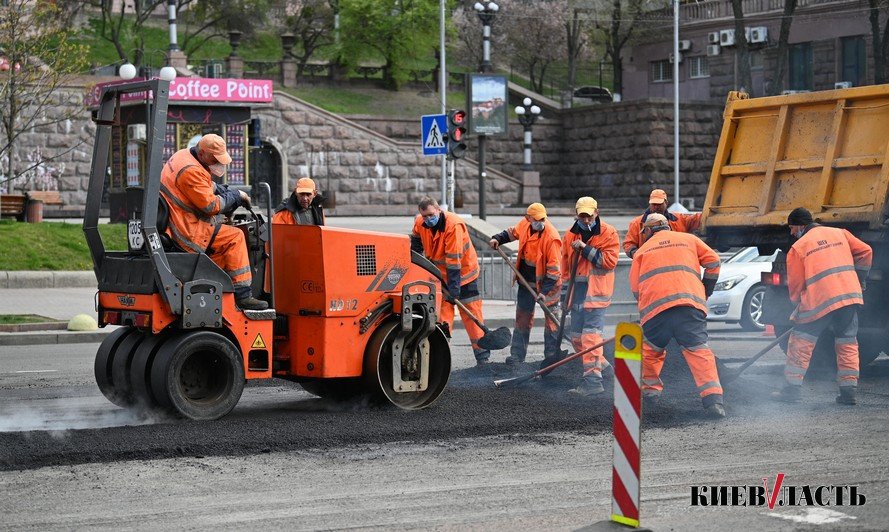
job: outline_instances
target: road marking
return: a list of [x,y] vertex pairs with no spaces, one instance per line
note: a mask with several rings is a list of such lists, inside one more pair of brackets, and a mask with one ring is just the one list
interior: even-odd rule
[[845,514],[840,512],[825,508],[808,508],[802,510],[804,515],[791,515],[779,513],[771,513],[765,514],[774,517],[792,521],[797,523],[818,525],[831,524],[836,523],[844,519],[857,519],[857,517]]
[[59,370],[22,370],[18,371],[13,372],[15,373],[41,373],[56,372]]

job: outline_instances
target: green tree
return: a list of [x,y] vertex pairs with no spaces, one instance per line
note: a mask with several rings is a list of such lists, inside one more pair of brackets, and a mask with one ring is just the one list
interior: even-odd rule
[[297,75],[302,75],[306,65],[313,55],[321,48],[332,46],[335,42],[335,20],[337,5],[336,1],[332,2],[328,0],[287,0],[285,4],[283,13],[285,22],[283,29],[292,33],[296,38],[296,49],[292,52],[297,62]]
[[266,21],[266,15],[272,3],[268,0],[180,0],[180,5],[187,5],[187,9],[181,9],[177,17],[180,22],[181,48],[186,55],[192,55],[213,39],[228,39],[229,31],[236,30],[242,32],[244,38],[249,40]]
[[[167,5],[167,0],[137,0],[133,1],[87,0],[89,5],[100,13],[98,32],[100,37],[112,43],[121,60],[129,61],[136,66],[141,66],[143,60],[144,40],[142,28],[153,13],[163,6]],[[191,0],[179,0],[179,7],[188,4]]]
[[342,60],[349,66],[353,67],[363,60],[383,60],[383,80],[386,87],[395,90],[408,78],[409,72],[422,59],[427,59],[438,41],[439,27],[439,2],[432,0],[340,0],[340,48]]
[[38,145],[28,145],[30,151],[25,157],[21,153],[24,134],[51,132],[56,124],[63,123],[84,111],[76,105],[83,95],[64,89],[74,75],[86,69],[87,50],[84,46],[72,43],[77,34],[53,3],[27,0],[10,0],[0,19],[0,164],[3,174],[0,183],[14,181],[15,188],[26,190],[47,162],[74,148],[74,146],[54,155],[48,154]]
[[872,38],[872,45],[874,61],[874,76],[876,84],[881,84],[887,81],[886,69],[889,62],[889,2],[886,0],[868,0],[869,14],[869,20],[871,28]]

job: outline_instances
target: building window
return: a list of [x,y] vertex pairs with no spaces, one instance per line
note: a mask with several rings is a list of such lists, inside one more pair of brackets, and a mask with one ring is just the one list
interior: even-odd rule
[[655,61],[650,63],[650,80],[653,82],[665,82],[673,80],[673,66],[669,60],[662,60],[660,61]]
[[813,50],[810,42],[790,45],[789,54],[789,88],[792,90],[812,90],[813,82]]
[[864,38],[860,36],[854,37],[841,38],[842,56],[842,60],[840,78],[836,81],[847,81],[851,82],[853,86],[858,86],[863,85],[866,81],[865,64],[866,66],[866,51]]
[[688,63],[689,79],[705,78],[710,76],[708,60],[707,56],[687,57]]
[[752,71],[762,71],[764,68],[764,60],[762,52],[757,50],[749,50],[749,56],[751,68]]

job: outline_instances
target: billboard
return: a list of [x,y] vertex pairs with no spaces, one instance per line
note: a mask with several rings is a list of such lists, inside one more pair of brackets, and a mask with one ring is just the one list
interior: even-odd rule
[[506,76],[485,74],[468,74],[467,90],[468,106],[470,110],[469,127],[469,134],[494,136],[507,134],[507,126],[508,84]]

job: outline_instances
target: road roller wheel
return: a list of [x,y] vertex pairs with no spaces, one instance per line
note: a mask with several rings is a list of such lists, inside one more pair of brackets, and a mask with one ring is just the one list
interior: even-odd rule
[[430,352],[428,385],[425,390],[414,392],[397,392],[393,385],[392,354],[392,344],[400,330],[400,321],[392,320],[381,325],[374,333],[366,348],[364,360],[364,372],[365,386],[374,397],[383,399],[400,408],[410,410],[425,408],[434,402],[444,390],[450,376],[451,360],[449,345],[443,331],[437,327],[421,344],[426,344]]
[[157,353],[164,342],[169,340],[172,336],[171,334],[162,334],[158,335],[148,335],[135,350],[130,366],[129,380],[136,405],[141,408],[150,410],[160,406],[153,394],[151,387],[151,368]]
[[132,327],[120,327],[108,335],[101,344],[97,352],[94,364],[94,373],[97,385],[102,393],[109,401],[118,406],[127,407],[127,403],[120,398],[115,389],[112,372],[115,353],[122,342],[132,334],[141,334],[138,330]]
[[151,393],[159,405],[187,418],[197,420],[213,420],[223,417],[235,407],[243,391],[245,379],[242,356],[233,343],[220,334],[209,331],[196,331],[177,336],[162,343],[151,365]]
[[361,378],[344,378],[342,379],[329,379],[312,381],[300,382],[300,385],[308,392],[320,398],[336,401],[346,401],[359,396],[365,393],[362,383]]
[[132,407],[136,403],[130,379],[130,368],[135,352],[146,337],[146,336],[141,330],[135,330],[121,341],[115,351],[111,366],[112,381],[115,394],[119,400],[118,405],[125,407]]

